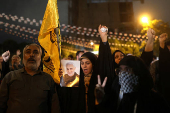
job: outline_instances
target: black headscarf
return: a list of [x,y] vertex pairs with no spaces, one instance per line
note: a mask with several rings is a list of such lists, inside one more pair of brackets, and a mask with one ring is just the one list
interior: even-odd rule
[[145,92],[146,90],[149,91],[151,90],[153,86],[153,82],[150,72],[145,64],[142,59],[139,58],[135,56],[127,56],[125,57],[120,61],[119,65],[125,65],[131,68],[132,68],[133,71],[136,76],[139,76],[139,91]]
[[[149,95],[150,95],[151,89],[153,86],[153,81],[149,71],[147,67],[143,61],[139,58],[135,56],[125,56],[119,63],[119,65],[125,65],[131,68],[132,68],[133,73],[137,76],[138,76],[139,80],[139,88],[137,92],[127,93],[124,94],[122,99],[119,105],[118,113],[122,113],[127,112],[125,113],[130,113],[134,112],[134,106],[137,101],[140,103],[142,101],[145,101],[146,98],[146,101]],[[119,80],[118,80],[119,78],[117,77],[114,82],[115,82],[114,87],[115,91],[116,89],[116,97],[115,102],[114,104],[117,109],[117,101],[119,97],[118,94],[119,96],[120,85],[118,84]],[[140,104],[139,105],[136,106],[140,106]]]
[[83,54],[80,59],[81,60],[84,58],[86,58],[90,60],[92,62],[93,66],[96,64],[97,56],[94,54],[90,52],[87,52]]
[[125,57],[125,55],[122,51],[118,50],[116,50],[112,55],[112,61],[114,69],[115,69],[119,67],[119,63],[118,65],[115,61],[115,53],[117,52],[121,52]]
[[[90,60],[93,66],[92,68],[94,69],[92,69],[93,71],[92,76],[93,75],[96,71],[95,67],[97,66],[95,66],[97,58],[96,55],[90,52],[87,52],[85,53],[81,56],[80,61],[85,58]],[[79,85],[80,87],[84,87],[84,74],[82,68],[81,68],[80,72],[81,72],[80,76],[80,80]],[[93,76],[90,78],[92,79],[93,77]],[[91,84],[91,83],[90,82],[90,84]],[[90,86],[89,85],[89,87],[90,87]],[[91,81],[91,80],[90,80],[90,81]]]
[[[80,69],[80,74],[79,87],[62,87],[58,89],[58,94],[60,102],[61,112],[64,113],[86,113],[86,106],[85,93],[84,78],[84,74],[81,68]],[[84,54],[83,53],[82,57],[87,58],[92,62],[93,66],[93,72],[90,81],[88,95],[88,107],[90,112],[93,113],[94,111],[95,102],[94,99],[95,99],[94,94],[94,90],[96,83],[97,79],[97,75],[95,73],[95,65],[97,57],[92,53],[88,52]]]
[[[81,56],[80,61],[84,58],[85,58],[90,60],[93,66],[93,70],[92,75],[90,81],[90,83],[88,88],[88,92],[87,96],[88,95],[87,99],[88,109],[88,113],[92,113],[94,112],[95,100],[94,92],[95,86],[97,82],[96,66],[97,56],[94,54],[90,52],[87,52],[85,53]],[[80,79],[79,83],[80,93],[80,97],[79,102],[80,100],[80,106],[81,106],[79,110],[82,112],[80,113],[84,113],[86,111],[86,107],[85,102],[86,102],[85,97],[85,93],[84,78],[84,74],[82,68],[80,71]]]
[[122,51],[118,50],[117,50],[112,54],[112,58],[113,70],[114,75],[117,75],[118,73],[116,69],[119,68],[119,63],[118,65],[115,61],[115,56],[116,52],[121,52],[125,57],[125,55]]

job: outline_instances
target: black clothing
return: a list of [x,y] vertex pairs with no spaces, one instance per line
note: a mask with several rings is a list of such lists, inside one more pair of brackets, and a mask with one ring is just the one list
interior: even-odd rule
[[17,68],[14,64],[14,68],[13,70],[12,66],[9,65],[9,61],[5,62],[4,60],[2,63],[2,73],[1,71],[2,76],[1,79],[3,79],[8,72],[12,71],[23,68],[23,65],[18,65],[18,66]]
[[126,57],[120,61],[120,64],[125,65],[131,67],[135,75],[139,76],[139,90],[135,93],[123,94],[123,97],[118,107],[119,92],[120,90],[119,80],[118,76],[116,76],[114,71],[115,71],[116,66],[114,66],[113,60],[111,56],[111,53],[108,41],[105,46],[101,41],[99,51],[99,58],[97,58],[101,60],[98,61],[100,65],[97,66],[101,67],[99,69],[99,74],[101,77],[101,84],[106,76],[108,77],[107,82],[105,88],[105,97],[104,97],[102,102],[97,106],[97,112],[102,113],[134,113],[134,107],[137,102],[137,113],[169,113],[170,111],[169,107],[163,99],[156,93],[151,90],[153,86],[153,82],[150,74],[148,69],[153,57],[153,51],[149,52],[147,52],[143,51],[141,57],[143,61],[137,57],[131,56]]
[[79,107],[80,105],[78,104],[79,100],[79,87],[60,87],[60,85],[57,89],[58,94],[60,103],[61,113],[80,113],[79,111]]
[[97,56],[90,52],[87,52],[83,54],[80,59],[81,60],[84,58],[86,58],[90,60],[94,67],[95,63],[96,65]]
[[51,76],[39,70],[39,73],[36,74],[32,76],[26,73],[26,72],[23,67],[22,69],[17,70],[9,72],[4,78],[0,87],[0,113],[60,113],[60,109],[59,104],[57,93],[55,89],[55,85],[53,80]]
[[108,42],[107,42],[104,44],[100,39],[99,53],[97,61],[97,65],[96,65],[98,70],[97,73],[99,76],[100,74],[101,83],[103,83],[105,77],[107,77],[107,80],[105,88],[105,92],[110,91],[111,86],[113,82],[115,75],[116,77],[115,72],[115,70],[113,58],[111,54],[111,52],[110,47]]
[[[121,65],[125,65],[132,69],[135,76],[138,76],[138,90],[134,92],[130,93],[124,93],[122,98],[119,97],[120,87],[121,87],[119,84],[119,78],[117,75],[112,85],[110,92],[107,92],[103,100],[98,106],[98,111],[110,113],[134,113],[135,110],[136,112],[137,113],[169,113],[170,111],[170,109],[168,105],[162,97],[161,97],[156,93],[151,90],[153,86],[153,81],[147,66],[146,65],[143,61],[143,60],[135,56],[126,56],[121,60],[119,64]],[[120,100],[120,101],[117,100],[121,99]],[[135,109],[136,107],[136,111]]]
[[160,89],[160,80],[159,76],[160,78],[159,73],[159,60],[155,60],[157,61],[153,61],[153,63],[151,63],[150,70],[150,72],[154,82],[154,90],[158,92],[158,89]]
[[[115,63],[115,58],[114,56],[116,52],[121,52],[123,54],[120,50],[116,50],[113,54],[112,56],[111,52],[110,47],[108,42],[107,42],[104,44],[100,39],[99,54],[97,64],[98,74],[100,75],[101,81],[102,83],[105,77],[109,78],[107,80],[107,82],[105,88],[105,92],[109,91],[113,82],[115,75],[116,77],[115,69],[120,67],[119,66],[119,65]],[[143,51],[141,55],[141,58],[145,63],[149,70],[149,67],[153,57],[153,51],[147,52]]]
[[135,105],[135,104],[137,105],[136,112],[137,113],[168,113],[170,112],[170,108],[169,107],[163,98],[159,95],[151,90],[148,92],[132,93],[128,94],[128,93],[123,95],[123,99],[121,101],[119,105],[118,106],[118,102],[120,86],[118,83],[119,80],[118,77],[116,77],[112,85],[112,89],[111,89],[110,93],[106,94],[102,102],[97,106],[98,110],[97,113],[134,113]]
[[10,72],[9,64],[9,60],[8,62],[3,61],[2,64],[2,70],[1,75],[2,73],[2,80],[8,72]]
[[[88,109],[88,113],[95,113],[95,102],[94,89],[97,82],[97,77],[96,70],[95,65],[96,67],[96,60],[97,58],[93,53],[87,52],[84,54],[83,54],[81,58],[82,60],[82,57],[87,58],[92,62],[93,66],[93,70],[92,74],[88,88],[87,99],[86,96],[86,92],[84,80],[84,74],[82,69],[80,67],[80,72],[79,87],[69,87],[71,88],[65,87],[60,87],[58,88],[59,94],[60,103],[61,109],[61,113],[86,113]],[[86,98],[87,100],[87,107],[86,104]]]
[[23,67],[20,63],[18,66],[14,65],[13,64],[13,68],[11,64],[11,66],[9,66],[11,72],[12,71],[17,70],[23,68]]
[[148,70],[153,59],[153,51],[147,52],[143,51],[140,58],[142,59],[148,68]]
[[150,91],[153,87],[153,80],[151,76],[150,72],[148,68],[142,59],[135,56],[127,56],[125,57],[121,60],[119,64],[121,65],[125,65],[131,68],[133,72],[133,73],[136,77],[137,75],[139,79],[139,85],[138,83],[139,91],[137,92],[143,92],[143,91],[145,92]]
[[167,47],[166,45],[164,49],[163,50],[160,46],[159,51],[160,51],[159,56],[159,71],[160,87],[158,89],[158,93],[159,91],[161,95],[162,93],[162,96],[164,96],[166,100],[167,100],[169,105],[170,105],[170,52]]
[[[90,81],[88,88],[88,91],[86,95],[86,89],[85,82],[84,80],[85,76],[82,70],[82,68],[80,72],[81,72],[79,86],[80,90],[79,88],[80,96],[79,104],[81,105],[79,109],[79,113],[95,113],[95,101],[94,90],[97,83],[97,72],[95,71],[99,70],[95,67],[97,66],[96,64],[97,58],[95,54],[94,56],[94,54],[90,52],[88,52],[84,53],[81,57],[81,59],[83,58],[87,58],[91,61],[93,66],[92,70],[93,70]],[[86,104],[86,100],[87,102],[87,107]],[[87,94],[87,99],[86,97]]]
[[119,68],[119,63],[118,65],[115,61],[115,54],[116,52],[120,52],[125,56],[126,56],[122,51],[118,50],[117,50],[113,52],[112,57],[112,64],[114,65],[114,69]]

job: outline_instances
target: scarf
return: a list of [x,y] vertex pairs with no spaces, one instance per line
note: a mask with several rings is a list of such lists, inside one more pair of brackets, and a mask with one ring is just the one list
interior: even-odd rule
[[138,87],[138,76],[135,76],[135,75],[128,72],[122,71],[121,71],[118,76],[119,76],[119,83],[121,86],[120,91],[122,91],[124,93],[129,93],[136,92],[138,89],[137,85]]

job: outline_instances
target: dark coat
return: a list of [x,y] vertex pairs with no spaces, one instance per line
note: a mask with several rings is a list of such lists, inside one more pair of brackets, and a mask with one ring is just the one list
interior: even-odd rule
[[[107,82],[105,88],[105,92],[109,91],[113,82],[115,77],[116,77],[115,69],[119,67],[119,65],[115,63],[115,61],[114,56],[117,51],[120,52],[121,52],[120,50],[116,50],[113,54],[111,54],[111,50],[108,42],[103,43],[100,39],[99,54],[97,61],[97,67],[98,71],[97,72],[99,76],[100,74],[101,80],[102,83],[105,77],[109,78],[107,80]],[[141,55],[141,58],[145,63],[149,70],[150,63],[152,62],[153,55],[153,51],[147,52],[143,51]],[[122,53],[124,54],[123,51]]]
[[[111,54],[110,48],[108,42],[105,43],[105,45],[102,41],[100,44],[99,52],[99,56],[98,60],[99,64],[99,73],[101,76],[101,82],[103,82],[105,76],[109,77],[107,82],[108,82],[105,87],[105,96],[103,100],[97,107],[97,112],[102,113],[128,113],[133,113],[135,103],[137,102],[137,113],[166,113],[170,112],[169,107],[163,99],[156,93],[151,90],[153,82],[148,69],[152,60],[153,52],[154,51],[148,52],[143,51],[141,58],[144,59],[139,62],[144,66],[140,67],[145,70],[144,71],[140,70],[141,71],[139,75],[142,79],[140,79],[140,85],[142,86],[139,92],[135,93],[128,94],[124,94],[123,98],[118,109],[118,102],[120,86],[118,83],[118,76],[116,76],[114,71],[116,67],[114,66],[113,61],[114,60]],[[136,64],[132,62],[128,62],[135,70],[137,73],[139,68],[140,69]],[[144,65],[143,61],[146,63]]]
[[164,49],[163,50],[160,46],[159,50],[160,54],[159,52],[159,72],[160,86],[158,87],[161,87],[157,90],[162,94],[162,97],[163,95],[168,102],[170,106],[170,52],[167,47],[166,45]]
[[2,73],[2,80],[5,76],[5,75],[11,71],[17,70],[23,68],[23,66],[21,65],[18,66],[18,69],[16,66],[15,69],[9,68],[12,66],[9,65],[9,61],[5,62],[4,60],[2,63],[2,70],[1,75]]
[[96,113],[134,113],[134,107],[136,102],[137,102],[137,106],[136,113],[170,113],[170,109],[169,107],[163,98],[159,95],[151,90],[148,92],[147,93],[145,92],[136,93],[126,94],[123,95],[123,98],[118,108],[118,102],[120,86],[118,83],[118,77],[116,77],[114,82],[113,83],[112,88],[110,93],[106,94],[102,102],[97,106],[98,110],[98,112]]
[[1,75],[2,73],[2,80],[8,72],[10,72],[9,64],[9,60],[8,62],[3,61],[2,64],[2,70]]
[[[81,68],[80,69],[80,76],[79,87],[59,87],[58,90],[59,100],[60,98],[61,113],[86,113],[86,107],[87,109],[86,102],[85,93],[84,78],[84,74]],[[94,113],[95,111],[95,99],[94,92],[95,86],[97,82],[96,66],[96,61],[97,57],[93,54],[89,52],[88,52],[84,54],[83,53],[84,57],[86,55],[88,59],[92,62],[93,66],[93,72],[91,77],[90,82],[88,89],[87,100],[88,109],[88,113]]]
[[108,42],[104,43],[100,40],[99,53],[97,61],[97,67],[98,71],[97,72],[99,76],[100,74],[101,82],[103,83],[105,77],[109,78],[107,80],[107,82],[105,88],[105,92],[109,91],[113,82],[115,75],[115,69],[113,61],[114,61],[111,53],[110,47]]
[[150,68],[150,72],[154,82],[154,90],[158,92],[160,89],[160,80],[159,76],[160,78],[159,73],[159,60],[157,60],[152,63],[151,64]]

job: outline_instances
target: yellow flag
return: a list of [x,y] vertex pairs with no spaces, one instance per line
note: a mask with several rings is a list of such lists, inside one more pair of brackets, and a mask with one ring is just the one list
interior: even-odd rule
[[[44,64],[43,71],[49,74],[53,77],[54,81],[59,84],[60,83],[60,79],[58,75],[59,68],[60,66],[60,62],[59,55],[60,55],[58,47],[59,46],[57,42],[57,36],[60,42],[60,38],[59,17],[57,4],[57,0],[48,0],[48,2],[45,13],[43,19],[39,34],[38,39],[38,40],[40,44],[45,50],[45,55],[42,61],[43,61]],[[56,35],[55,29],[56,30],[58,31],[58,34]]]

